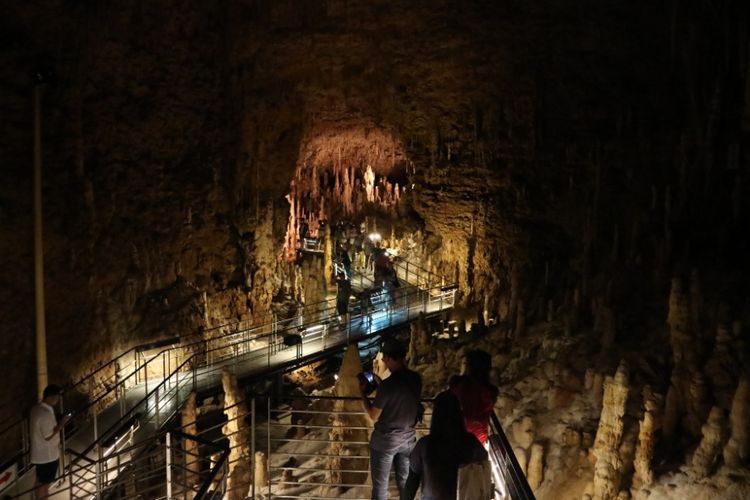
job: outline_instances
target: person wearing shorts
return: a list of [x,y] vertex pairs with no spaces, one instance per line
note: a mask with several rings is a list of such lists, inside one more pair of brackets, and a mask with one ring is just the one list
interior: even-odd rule
[[31,409],[29,427],[31,441],[30,460],[35,466],[36,472],[35,495],[38,500],[49,496],[50,484],[55,481],[60,455],[60,432],[71,417],[65,415],[58,423],[54,408],[59,402],[61,391],[60,386],[50,385],[44,389],[42,400]]

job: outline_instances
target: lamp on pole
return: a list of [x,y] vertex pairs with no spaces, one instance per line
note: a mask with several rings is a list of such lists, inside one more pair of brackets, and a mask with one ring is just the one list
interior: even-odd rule
[[43,227],[42,194],[41,161],[41,99],[44,86],[52,74],[47,70],[35,70],[32,74],[34,85],[34,143],[33,160],[34,164],[33,179],[34,223],[34,267],[35,301],[36,358],[37,372],[37,386],[40,399],[48,382],[46,338],[45,313],[44,280]]

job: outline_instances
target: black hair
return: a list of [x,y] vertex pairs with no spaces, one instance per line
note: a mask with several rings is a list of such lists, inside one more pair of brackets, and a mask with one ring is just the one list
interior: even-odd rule
[[481,383],[488,384],[489,382],[491,366],[491,355],[484,350],[476,349],[467,352],[465,356],[468,375]]
[[60,387],[56,385],[52,384],[50,384],[44,389],[43,394],[43,398],[47,398],[47,397],[56,395],[60,395],[62,391]]
[[465,433],[465,426],[460,403],[457,397],[451,391],[443,391],[436,396],[433,403],[433,411],[430,428],[430,435],[440,439],[446,439],[450,440]]

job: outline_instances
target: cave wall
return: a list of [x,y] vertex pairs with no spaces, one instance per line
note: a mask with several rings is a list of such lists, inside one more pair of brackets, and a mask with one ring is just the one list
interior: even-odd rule
[[[40,65],[55,70],[44,96],[44,172],[47,322],[52,380],[73,378],[95,363],[135,343],[204,327],[207,303],[240,316],[267,306],[272,263],[267,248],[280,249],[288,213],[287,194],[304,138],[334,127],[374,127],[398,139],[414,169],[412,204],[429,234],[432,260],[446,275],[456,277],[465,297],[512,321],[521,301],[524,314],[538,318],[550,299],[559,306],[573,304],[573,297],[607,296],[609,302],[643,298],[632,313],[653,314],[649,299],[665,299],[672,272],[727,259],[713,276],[719,282],[733,268],[745,269],[747,208],[740,202],[748,192],[746,144],[750,123],[746,30],[740,21],[748,9],[739,3],[716,6],[695,2],[642,5],[621,1],[565,3],[557,0],[486,2],[227,0],[215,3],[170,1],[60,2],[38,0],[11,5],[2,21],[3,123],[0,214],[3,248],[3,360],[15,359],[11,400],[29,404],[34,370],[31,205],[31,72]],[[723,290],[746,298],[741,279]]]

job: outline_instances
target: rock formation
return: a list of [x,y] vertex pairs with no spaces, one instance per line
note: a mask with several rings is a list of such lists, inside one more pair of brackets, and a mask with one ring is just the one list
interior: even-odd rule
[[531,451],[527,471],[527,479],[532,490],[537,490],[541,484],[544,478],[544,448],[542,444],[538,443],[534,443],[531,447]]
[[425,319],[424,314],[420,313],[419,319],[411,324],[411,332],[407,360],[413,364],[418,360],[428,354],[430,350],[430,338]]
[[224,413],[227,417],[227,421],[221,430],[229,441],[230,451],[228,459],[229,466],[227,478],[227,496],[229,500],[237,500],[245,498],[247,492],[252,480],[253,470],[251,466],[252,461],[250,437],[245,418],[248,413],[244,399],[243,394],[238,387],[236,377],[226,366],[222,372],[222,384],[224,391]]
[[628,396],[629,389],[627,364],[621,362],[614,377],[607,376],[604,382],[604,388],[603,405],[598,428],[592,452],[595,463],[594,467],[593,498],[597,500],[612,500],[616,498],[620,490],[620,476],[623,465],[621,458],[618,453],[623,432],[623,417]]
[[692,467],[691,471],[693,475],[699,478],[705,477],[711,473],[715,465],[721,451],[725,436],[725,422],[724,411],[718,407],[713,407],[710,412],[708,419],[702,428],[702,438],[698,447],[694,452],[691,463]]
[[661,396],[652,392],[649,386],[645,386],[643,393],[643,404],[644,414],[639,426],[638,442],[634,462],[634,486],[649,486],[653,481],[652,461],[656,442],[655,432],[659,429],[660,423],[660,413],[662,405]]
[[[185,477],[184,484],[189,488],[193,488],[196,484],[199,478],[200,466],[200,459],[197,441],[189,439],[183,439],[182,441],[185,464]],[[197,435],[196,393],[192,391],[184,403],[181,412],[181,425],[183,433],[193,436]]]
[[[353,445],[346,442],[364,443],[368,441],[368,432],[369,420],[362,414],[357,414],[362,412],[361,402],[357,399],[352,400],[335,400],[333,411],[329,418],[330,431],[328,437],[331,442],[327,453],[330,457],[326,462],[327,475],[327,482],[334,486],[341,484],[363,484],[368,476],[367,462],[360,459],[346,457],[353,455],[362,456],[368,453],[367,446],[359,444]],[[337,397],[356,398],[360,395],[357,374],[362,371],[362,365],[356,344],[346,350],[339,372],[339,376],[333,391]]]
[[736,390],[732,403],[729,420],[731,432],[729,440],[724,448],[723,453],[724,463],[730,467],[739,467],[742,463],[747,463],[750,458],[750,381],[746,378],[742,378]]

